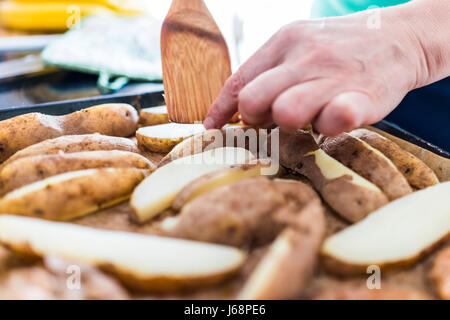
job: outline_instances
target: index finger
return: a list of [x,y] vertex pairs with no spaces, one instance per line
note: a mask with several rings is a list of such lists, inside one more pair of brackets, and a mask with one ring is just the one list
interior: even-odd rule
[[271,49],[271,40],[261,48],[240,67],[237,72],[236,72],[229,77],[219,95],[211,106],[204,121],[204,125],[207,129],[216,128],[220,128],[228,122],[237,111],[238,107],[238,100],[239,94],[243,87],[261,73],[273,67],[278,63],[278,59],[270,54],[275,51]]

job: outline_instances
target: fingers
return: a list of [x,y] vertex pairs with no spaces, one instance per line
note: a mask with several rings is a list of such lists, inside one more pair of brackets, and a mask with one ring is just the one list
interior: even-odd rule
[[243,88],[239,94],[238,101],[239,112],[246,123],[253,124],[262,124],[264,120],[268,118],[272,104],[278,95],[285,90],[299,82],[301,77],[300,72],[294,72],[285,65],[280,65],[261,74]]
[[336,87],[330,80],[322,79],[297,85],[290,88],[277,97],[272,106],[272,116],[275,122],[284,129],[290,131],[302,128],[311,122],[317,115],[325,104],[333,97]]
[[280,53],[274,47],[272,43],[274,41],[269,41],[260,49],[235,72],[226,82],[221,92],[211,106],[205,119],[204,124],[207,129],[214,128],[219,128],[227,123],[238,109],[238,97],[241,89],[261,73],[274,67],[278,64]]
[[324,135],[330,136],[334,136],[344,132],[350,131],[364,124],[369,124],[372,120],[374,112],[374,105],[371,99],[367,95],[360,92],[346,92],[338,95],[331,100],[324,108],[314,123],[315,128]]

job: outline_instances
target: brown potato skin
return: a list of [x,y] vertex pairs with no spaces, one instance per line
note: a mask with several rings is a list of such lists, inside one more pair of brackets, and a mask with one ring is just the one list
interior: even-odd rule
[[169,236],[241,247],[252,247],[266,244],[273,240],[282,229],[296,221],[296,217],[305,205],[312,202],[321,208],[320,199],[312,188],[298,181],[286,182],[277,180],[272,181],[265,177],[256,177],[247,179],[218,188],[196,198],[184,206],[178,217],[176,225],[168,232]]
[[[263,289],[254,296],[248,296],[242,295],[237,297],[243,299],[292,299],[299,298],[312,277],[318,261],[319,254],[319,250],[324,238],[326,229],[326,224],[323,207],[319,204],[321,200],[317,199],[319,202],[309,202],[295,218],[291,225],[282,232],[278,237],[282,237],[289,242],[289,251],[279,259],[277,266],[283,272],[276,272],[272,278],[266,279],[254,279],[250,276],[249,282],[253,280],[265,282]],[[263,258],[273,259],[275,257],[270,256],[270,250]]]
[[98,134],[87,134],[85,135],[70,135],[58,137],[53,139],[49,139],[25,148],[17,152],[0,165],[0,169],[17,159],[39,155],[46,155],[62,153],[70,153],[87,151],[108,150],[116,150],[140,153],[140,151],[135,142],[127,138],[107,136]]
[[49,177],[67,172],[95,168],[136,168],[141,169],[154,170],[154,165],[146,158],[136,153],[122,151],[113,150],[109,151],[92,151],[62,154],[42,155],[33,156],[19,159],[6,165],[0,172],[0,179],[2,186],[1,193],[4,194],[27,184],[44,179]]
[[367,148],[362,141],[347,133],[343,133],[335,137],[327,137],[320,146],[326,153],[357,173],[376,185],[387,195],[391,201],[411,193],[413,191],[405,177],[382,156]]
[[134,189],[145,177],[149,172],[146,170],[131,168],[115,168],[113,169],[98,169],[96,173],[86,176],[78,177],[50,185],[43,189],[40,189],[18,198],[8,198],[8,194],[4,197],[0,199],[0,213],[28,216],[33,217],[61,221],[73,219],[93,212],[110,205],[115,204],[128,198]]
[[139,114],[139,121],[138,123],[140,127],[150,126],[154,125],[163,124],[169,123],[169,119],[168,114],[154,113],[145,112],[141,111]]
[[364,141],[381,152],[394,163],[394,164],[398,169],[407,179],[410,185],[418,189],[421,189],[438,184],[439,181],[436,175],[431,168],[430,168],[422,161],[407,151],[403,149],[394,142],[388,139],[383,137],[377,133],[366,129],[357,129],[350,132],[350,134]]
[[347,175],[334,179],[327,179],[316,165],[314,155],[304,155],[319,148],[314,139],[307,131],[300,130],[291,134],[280,130],[280,164],[307,177],[313,184],[315,189],[318,190],[324,199],[337,213],[350,222],[356,222],[362,219],[375,210],[388,203],[387,197],[381,192],[377,192],[355,185],[352,181],[352,177]]
[[65,135],[96,133],[112,136],[129,137],[136,131],[138,119],[138,115],[136,110],[132,106],[124,104],[106,104],[92,107],[63,116],[54,116],[37,113],[31,113],[14,117],[0,122],[0,162],[4,161],[16,152],[29,146],[45,140],[54,138]]

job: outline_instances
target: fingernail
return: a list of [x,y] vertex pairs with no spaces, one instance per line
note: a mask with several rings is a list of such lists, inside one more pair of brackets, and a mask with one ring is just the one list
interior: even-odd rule
[[215,124],[214,120],[210,117],[208,117],[204,120],[203,125],[204,125],[206,129],[210,129],[215,128]]

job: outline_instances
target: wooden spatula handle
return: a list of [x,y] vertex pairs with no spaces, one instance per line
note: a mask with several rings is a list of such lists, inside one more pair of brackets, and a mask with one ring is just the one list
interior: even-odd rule
[[227,46],[219,29],[202,0],[174,0],[163,24],[161,35],[161,48],[163,67],[163,78],[165,90],[166,102],[170,119],[175,122],[184,123],[192,123],[204,120],[209,107],[218,95],[226,80],[231,74],[230,60]]

